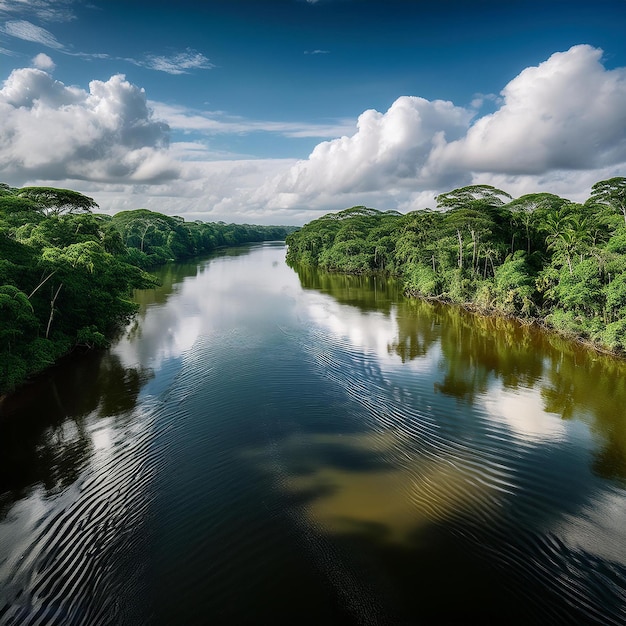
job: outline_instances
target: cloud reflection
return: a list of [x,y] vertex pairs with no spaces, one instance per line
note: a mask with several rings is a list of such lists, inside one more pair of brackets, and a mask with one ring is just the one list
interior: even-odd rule
[[497,383],[490,388],[488,393],[478,400],[488,415],[497,422],[505,425],[515,433],[516,437],[532,443],[546,442],[552,444],[566,440],[568,431],[567,424],[556,415],[545,411],[543,399],[539,390],[535,388],[507,389]]

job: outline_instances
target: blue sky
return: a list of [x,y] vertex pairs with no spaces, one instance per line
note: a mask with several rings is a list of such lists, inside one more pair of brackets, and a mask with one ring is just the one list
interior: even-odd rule
[[0,0],[0,180],[16,186],[45,185],[73,188],[92,196],[106,212],[142,207],[191,219],[265,223],[301,224],[326,212],[358,204],[404,211],[434,206],[436,194],[471,183],[492,184],[514,195],[547,190],[574,200],[585,200],[593,182],[626,173],[626,0],[526,0],[522,1],[464,0],[227,0],[196,2],[89,0]]

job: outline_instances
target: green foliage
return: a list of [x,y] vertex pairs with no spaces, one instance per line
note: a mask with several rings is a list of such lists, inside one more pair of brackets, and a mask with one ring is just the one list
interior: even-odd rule
[[613,178],[595,183],[592,187],[591,200],[606,204],[616,211],[621,212],[626,223],[626,177],[615,177]]
[[626,318],[626,273],[619,273],[608,285],[604,286],[603,293],[608,316],[611,321],[617,318]]
[[144,210],[126,211],[112,217],[90,212],[98,206],[92,199],[72,190],[37,187],[17,189],[0,184],[0,394],[13,389],[31,375],[49,366],[76,347],[103,348],[114,332],[129,321],[137,309],[131,298],[133,289],[153,287],[157,281],[143,270],[161,263],[207,253],[221,246],[284,238],[293,228],[226,224],[185,223],[184,219]]
[[626,236],[626,196],[626,178],[617,177],[593,185],[591,198],[583,204],[577,204],[553,194],[543,193],[529,194],[513,200],[506,192],[487,185],[472,185],[437,196],[437,211],[423,210],[401,215],[358,206],[320,217],[287,237],[289,263],[297,267],[316,266],[330,271],[361,274],[381,271],[400,277],[408,294],[449,301],[522,318],[539,318],[563,333],[586,337],[600,345],[615,350],[623,350],[626,313]]
[[11,285],[2,285],[0,289],[0,349],[4,352],[12,352],[16,347],[24,343],[29,334],[35,331],[38,325],[38,321],[34,314],[32,306],[28,299],[27,295],[16,287]]
[[606,243],[605,249],[609,252],[618,255],[622,255],[626,256],[626,228],[621,228],[620,230],[616,230]]
[[292,229],[287,227],[194,222],[189,224],[179,217],[165,215],[144,209],[119,212],[111,218],[111,227],[117,231],[122,242],[127,248],[128,260],[144,268],[153,267],[174,260],[180,260],[209,253],[220,247],[241,245],[247,243],[274,240],[284,240]]
[[16,265],[28,265],[32,263],[35,256],[35,251],[30,247],[25,245],[11,237],[8,230],[3,230],[0,225],[0,259],[2,259]]
[[25,187],[15,191],[16,196],[34,201],[45,213],[57,215],[61,213],[76,213],[89,212],[98,207],[97,203],[91,198],[72,190],[47,187]]
[[383,212],[362,206],[357,206],[335,213],[326,215],[306,225],[297,231],[290,234],[286,239],[288,246],[287,261],[320,267],[332,271],[340,271],[350,273],[363,273],[379,270],[391,271],[394,266],[397,233],[405,217],[394,211]]
[[597,338],[600,342],[611,350],[622,352],[626,352],[626,316],[625,316],[609,324],[599,333]]
[[149,269],[154,264],[148,255],[136,248],[127,248],[123,256],[123,260],[127,263],[140,268],[144,269]]
[[431,266],[427,266],[420,263],[412,263],[407,265],[404,272],[406,292],[416,295],[431,297],[436,297],[441,295],[443,286],[441,276],[434,271]]
[[574,311],[556,308],[551,313],[547,314],[545,319],[550,326],[561,333],[572,338],[582,338],[594,341],[606,347],[603,337],[606,329],[600,318],[588,318]]
[[504,204],[503,197],[511,201],[511,196],[507,193],[492,186],[486,185],[471,185],[442,194],[437,197],[437,204],[439,208],[454,209],[467,208],[469,209],[487,205],[492,206],[500,206]]
[[444,273],[445,289],[442,294],[444,298],[454,303],[465,303],[470,302],[475,286],[474,282],[462,268],[454,268]]
[[525,255],[517,253],[514,257],[509,258],[501,265],[496,268],[494,279],[494,295],[493,306],[507,314],[529,316],[535,309],[535,288],[532,273],[526,262]]
[[319,257],[319,266],[324,269],[331,270],[340,270],[349,273],[362,273],[371,270],[370,258],[366,241],[361,238],[352,238],[347,240],[336,240],[333,246],[324,250]]
[[43,211],[38,203],[26,197],[21,197],[5,192],[5,194],[0,196],[0,218],[6,224],[11,227],[21,226],[25,223],[38,223],[45,218]]
[[103,348],[107,346],[108,342],[103,334],[97,330],[96,325],[91,325],[91,326],[80,328],[77,333],[77,345],[84,346],[90,348]]
[[[543,221],[547,215],[558,211],[568,201],[556,195],[547,193],[531,193],[511,201],[506,205],[506,209],[511,212],[514,228],[522,228],[523,236],[526,242],[526,252],[530,255],[532,250],[542,250],[545,235],[542,234],[543,226]],[[518,239],[522,234],[516,232]]]
[[565,266],[561,268],[558,279],[550,294],[553,301],[557,303],[559,307],[567,311],[572,311],[588,315],[594,315],[599,314],[602,304],[601,295],[602,287],[600,273],[596,259],[589,258],[577,264],[569,271]]

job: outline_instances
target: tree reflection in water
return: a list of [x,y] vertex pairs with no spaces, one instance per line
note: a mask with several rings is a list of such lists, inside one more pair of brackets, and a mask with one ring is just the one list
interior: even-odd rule
[[543,411],[557,415],[566,420],[577,419],[587,424],[598,440],[592,468],[597,475],[626,485],[626,361],[603,354],[539,328],[523,325],[514,320],[496,316],[482,316],[455,306],[401,296],[401,282],[372,276],[352,276],[321,272],[312,267],[295,266],[303,288],[318,290],[333,297],[339,303],[354,306],[365,312],[378,311],[395,318],[398,335],[389,339],[389,352],[398,356],[403,363],[423,358],[438,347],[442,353],[437,363],[443,377],[434,384],[437,391],[471,404],[481,395],[488,394],[497,380],[504,389],[513,390],[538,388],[544,403]]
[[125,368],[117,356],[109,352],[99,352],[68,359],[14,394],[5,398],[0,406],[0,520],[4,518],[10,508],[16,501],[29,495],[33,488],[42,486],[48,498],[58,494],[74,483],[89,461],[94,451],[93,432],[99,418],[114,417],[114,424],[122,426],[135,407],[140,390],[152,374],[139,368]]

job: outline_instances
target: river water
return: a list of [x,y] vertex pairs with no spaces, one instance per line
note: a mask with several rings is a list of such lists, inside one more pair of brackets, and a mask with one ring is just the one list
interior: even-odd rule
[[626,624],[626,364],[512,322],[477,317],[457,309],[404,298],[394,281],[324,274],[286,267],[282,242],[231,250],[198,263],[168,266],[159,271],[163,287],[136,294],[142,309],[136,320],[106,354],[91,354],[59,366],[0,406],[0,625],[341,624]]

